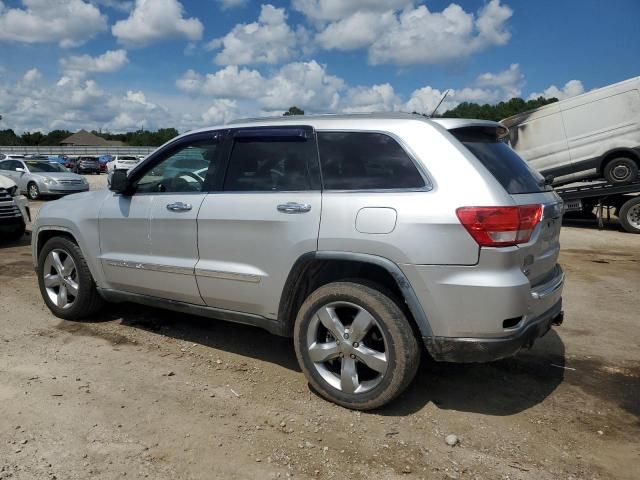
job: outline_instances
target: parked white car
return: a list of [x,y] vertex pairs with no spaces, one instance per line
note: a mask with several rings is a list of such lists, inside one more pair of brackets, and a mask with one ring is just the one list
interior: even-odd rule
[[544,176],[553,175],[555,185],[591,178],[603,178],[613,184],[624,184],[637,180],[640,167],[640,76],[601,88],[530,111],[509,117],[500,122],[509,129],[509,143],[514,150]]
[[115,155],[113,159],[107,162],[107,171],[111,172],[116,169],[124,169],[128,171],[133,168],[139,163],[140,163],[141,159],[136,156],[132,155]]
[[26,197],[20,195],[17,184],[12,180],[6,176],[0,175],[0,240],[14,240],[20,238],[24,233],[27,225],[30,221],[30,213]]

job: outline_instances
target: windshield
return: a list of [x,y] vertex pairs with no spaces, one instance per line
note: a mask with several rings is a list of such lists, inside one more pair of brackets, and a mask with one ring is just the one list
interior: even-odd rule
[[484,165],[509,194],[537,193],[552,190],[550,186],[546,184],[544,178],[538,172],[534,170],[513,150],[506,144],[496,139],[494,131],[488,133],[480,129],[470,128],[462,128],[449,131]]
[[67,170],[59,164],[55,163],[44,162],[36,161],[25,161],[26,164],[30,172],[66,172]]

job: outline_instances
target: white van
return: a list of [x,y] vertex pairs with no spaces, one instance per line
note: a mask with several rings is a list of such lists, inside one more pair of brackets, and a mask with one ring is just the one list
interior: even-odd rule
[[509,143],[519,154],[544,176],[552,175],[554,186],[578,180],[603,177],[609,182],[616,184],[628,183],[637,180],[640,162],[640,76],[504,119],[500,122],[509,128]]

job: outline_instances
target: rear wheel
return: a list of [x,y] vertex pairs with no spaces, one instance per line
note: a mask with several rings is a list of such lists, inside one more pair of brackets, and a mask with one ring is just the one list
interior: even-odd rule
[[345,407],[360,410],[368,410],[382,406],[404,391],[416,374],[420,356],[420,350],[412,328],[404,313],[392,298],[381,290],[352,282],[334,282],[321,287],[311,294],[302,305],[297,317],[294,332],[294,342],[298,361],[309,383],[324,398]]
[[640,196],[637,196],[625,202],[619,209],[619,219],[622,226],[627,232],[640,234]]
[[40,198],[41,194],[40,193],[39,188],[36,183],[32,182],[31,181],[28,185],[27,190],[28,197],[32,200],[36,200]]
[[42,296],[48,308],[58,317],[71,320],[81,319],[98,311],[104,302],[97,291],[96,286],[80,248],[72,241],[65,237],[55,237],[46,242],[38,258],[38,282]]
[[606,180],[611,183],[618,184],[623,184],[631,182],[637,178],[638,174],[638,164],[632,159],[624,157],[619,157],[608,162],[605,167],[603,173]]

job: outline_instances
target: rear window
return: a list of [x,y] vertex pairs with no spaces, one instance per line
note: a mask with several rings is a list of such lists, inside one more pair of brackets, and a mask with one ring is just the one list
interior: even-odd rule
[[412,160],[398,143],[394,139],[387,135],[379,133],[357,132],[318,132],[318,142],[324,188],[330,190],[356,190],[419,189],[425,187],[425,182]]
[[552,190],[550,186],[545,184],[544,177],[534,170],[513,150],[506,144],[496,139],[494,129],[461,128],[450,131],[490,172],[509,194],[516,194],[537,193]]

